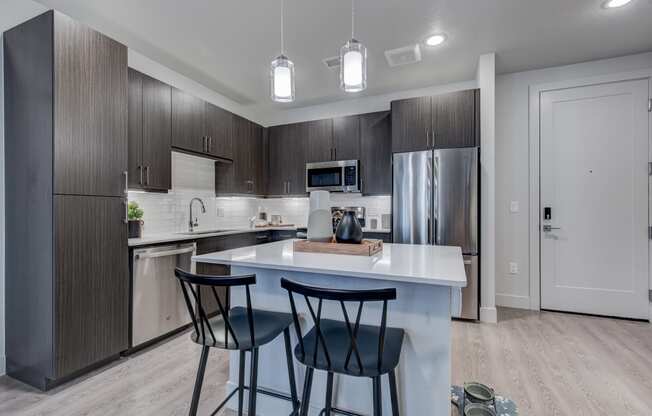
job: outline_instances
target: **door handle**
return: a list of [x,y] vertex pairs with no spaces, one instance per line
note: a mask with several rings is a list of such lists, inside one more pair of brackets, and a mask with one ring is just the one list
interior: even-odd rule
[[128,170],[126,170],[123,172],[125,180],[124,195],[127,196],[128,194],[129,183],[128,180]]
[[546,232],[550,232],[554,230],[559,230],[562,228],[560,227],[554,227],[550,225],[546,224],[544,224],[542,228],[543,231]]

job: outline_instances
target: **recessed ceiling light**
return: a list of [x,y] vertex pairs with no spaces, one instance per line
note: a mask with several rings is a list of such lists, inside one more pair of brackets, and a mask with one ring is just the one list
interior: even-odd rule
[[[445,42],[447,38],[446,35],[442,34],[436,34],[428,37],[425,41],[426,45],[429,46],[436,46],[440,45]],[[611,0],[614,1],[616,0]]]
[[633,0],[609,0],[603,3],[603,7],[607,9],[616,8],[624,6],[630,3]]

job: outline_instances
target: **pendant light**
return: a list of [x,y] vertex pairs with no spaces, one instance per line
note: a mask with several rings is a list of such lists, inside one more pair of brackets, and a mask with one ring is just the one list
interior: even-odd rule
[[281,0],[281,54],[271,62],[270,75],[270,82],[271,100],[278,102],[292,102],[295,98],[295,79],[294,64],[284,54],[284,0]]
[[352,31],[351,40],[341,47],[340,52],[340,86],[343,91],[353,93],[365,90],[367,85],[367,52],[365,46],[355,39],[355,15],[354,0],[351,1],[351,25]]

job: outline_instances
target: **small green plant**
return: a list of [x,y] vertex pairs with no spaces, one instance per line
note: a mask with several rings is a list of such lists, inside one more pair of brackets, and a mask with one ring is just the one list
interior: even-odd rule
[[137,202],[131,201],[128,205],[128,219],[131,220],[135,220],[137,221],[142,220],[144,213],[143,209],[140,208]]

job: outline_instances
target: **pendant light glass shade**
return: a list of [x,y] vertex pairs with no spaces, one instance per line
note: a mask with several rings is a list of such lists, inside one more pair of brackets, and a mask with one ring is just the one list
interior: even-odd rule
[[352,39],[340,48],[340,87],[346,92],[359,92],[365,90],[367,85],[367,54],[366,47],[356,40]]
[[295,86],[294,80],[295,76],[294,69],[294,64],[285,55],[281,55],[271,62],[270,79],[271,100],[278,102],[292,102],[295,98]]

